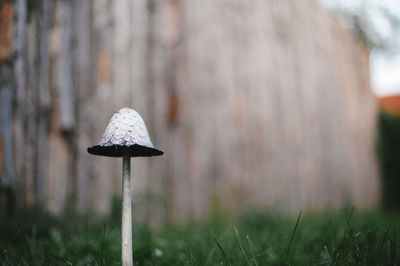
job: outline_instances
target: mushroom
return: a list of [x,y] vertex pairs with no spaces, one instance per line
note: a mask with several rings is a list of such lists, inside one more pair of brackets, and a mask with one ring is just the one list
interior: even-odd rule
[[122,192],[122,266],[133,265],[132,246],[132,221],[131,198],[130,171],[130,157],[145,157],[162,155],[163,151],[154,148],[149,136],[146,126],[141,116],[135,110],[128,108],[123,108],[114,114],[109,123],[103,136],[98,145],[86,149],[90,154],[113,157],[123,157]]

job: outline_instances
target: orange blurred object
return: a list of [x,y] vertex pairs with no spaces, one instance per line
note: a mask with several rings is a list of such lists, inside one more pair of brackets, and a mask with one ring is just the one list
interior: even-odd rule
[[393,115],[400,115],[400,94],[398,95],[394,95],[382,97],[379,100],[381,107],[387,112]]

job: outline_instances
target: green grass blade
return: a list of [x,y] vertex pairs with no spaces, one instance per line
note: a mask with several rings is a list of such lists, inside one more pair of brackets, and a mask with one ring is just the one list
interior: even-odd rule
[[219,241],[218,241],[216,237],[212,231],[210,231],[210,233],[217,244],[217,245],[226,261],[229,264],[227,265],[231,265],[231,264],[222,246]]
[[247,239],[249,247],[253,260],[255,266],[258,266],[258,264],[254,254],[253,250],[251,246],[251,242],[249,237],[247,234],[246,238],[247,236]]
[[353,229],[350,223],[354,212],[355,207],[354,204],[353,204],[349,214],[347,218],[346,219],[346,223],[349,229],[351,234],[353,234]]
[[294,237],[295,234],[297,230],[301,215],[302,211],[303,210],[300,210],[299,215],[298,215],[296,223],[291,235],[289,243],[287,248],[285,260],[286,262],[289,255],[290,250]]
[[235,226],[234,228],[235,234],[237,242],[241,251],[249,265],[253,265],[252,264],[249,259],[245,251],[244,250],[243,246],[242,246],[238,230]]

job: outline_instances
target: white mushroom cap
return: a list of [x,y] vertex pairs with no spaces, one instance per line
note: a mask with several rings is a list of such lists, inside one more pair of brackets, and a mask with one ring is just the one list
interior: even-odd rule
[[130,108],[121,108],[118,112],[114,114],[109,123],[103,136],[100,141],[98,145],[101,146],[109,146],[116,145],[127,146],[131,146],[136,144],[152,148],[154,148],[149,135],[147,129],[143,120],[139,113],[134,110]]

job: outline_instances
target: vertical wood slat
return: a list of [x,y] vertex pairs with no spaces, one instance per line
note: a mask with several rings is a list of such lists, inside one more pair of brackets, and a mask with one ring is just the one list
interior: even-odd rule
[[6,1],[0,7],[0,29],[1,33],[0,40],[0,191],[4,192],[0,196],[0,206],[2,215],[5,215],[4,210],[10,208],[10,204],[14,204],[13,199],[13,189],[15,180],[13,138],[13,116],[12,103],[15,87],[15,82],[13,78],[13,62],[12,58],[13,52],[12,33],[14,21],[13,10],[10,2]]
[[51,106],[50,97],[49,74],[49,51],[48,47],[49,43],[49,34],[51,7],[51,0],[44,0],[42,4],[41,9],[37,12],[39,28],[38,61],[36,67],[38,67],[38,94],[37,105],[36,107],[38,111],[37,118],[37,127],[36,158],[36,171],[35,190],[37,203],[41,205],[45,204],[46,184],[48,156],[48,141],[50,126],[50,110]]
[[58,104],[60,119],[60,125],[62,130],[67,131],[73,130],[75,123],[75,111],[74,107],[75,95],[72,72],[73,68],[72,61],[72,27],[73,9],[72,1],[61,1],[63,0],[57,2],[57,12],[58,22],[60,26],[59,52],[56,66],[57,68],[57,82],[56,87],[59,99]]
[[[95,79],[92,97],[93,101],[92,110],[93,114],[90,118],[93,124],[94,139],[90,140],[92,145],[96,144],[104,132],[104,128],[115,111],[114,100],[115,94],[119,91],[113,85],[113,56],[112,52],[114,36],[113,21],[113,13],[111,12],[115,1],[105,0],[99,1],[92,1],[93,15],[93,40],[94,58],[95,64],[93,68],[96,69]],[[110,158],[92,156],[89,157],[93,164],[91,180],[89,181],[91,186],[87,193],[89,192],[90,208],[100,213],[106,214],[110,211],[113,187],[113,179],[116,169],[120,169],[120,163],[117,164],[117,160],[110,160]],[[121,175],[118,174],[119,180]]]
[[10,1],[3,1],[0,5],[0,91],[0,215],[3,217],[12,216],[16,204],[15,197],[15,191],[16,175],[18,176],[20,168],[16,172],[14,161],[15,150],[13,148],[13,100],[15,94],[16,84],[13,74],[14,66],[13,57],[15,53],[15,47],[13,47],[13,30],[15,22],[15,13]]
[[37,59],[37,53],[39,28],[37,19],[34,15],[36,11],[32,10],[28,21],[27,30],[27,70],[26,103],[26,126],[27,130],[25,142],[26,166],[24,180],[24,206],[29,207],[34,204],[35,200],[34,190],[36,174],[36,161],[37,125],[37,99],[38,95],[37,70],[35,63]]
[[[19,0],[15,2],[16,17],[15,28],[14,49],[16,57],[15,62],[16,91],[15,98],[16,96],[15,120],[14,127],[15,137],[14,141],[15,145],[15,162],[16,176],[15,185],[18,194],[23,194],[23,186],[27,159],[25,149],[25,142],[27,135],[26,131],[27,127],[27,115],[26,100],[27,94],[26,90],[27,82],[27,47],[26,43],[27,25],[27,0]],[[21,200],[18,205],[21,205]]]
[[12,77],[12,68],[8,65],[0,65],[0,80],[1,84],[0,91],[0,123],[1,129],[0,134],[1,148],[1,159],[2,157],[1,165],[1,187],[5,189],[11,189],[14,179],[14,174],[13,155],[14,153],[12,143],[12,109],[13,87],[13,80],[9,77]]
[[92,34],[91,30],[92,24],[91,1],[84,1],[76,0],[73,5],[75,10],[74,14],[74,29],[76,41],[75,53],[73,54],[74,60],[74,71],[75,83],[77,94],[76,116],[77,122],[76,147],[77,153],[74,159],[76,162],[76,182],[73,188],[76,194],[73,200],[74,204],[79,211],[85,211],[89,206],[89,193],[90,185],[89,181],[92,174],[93,165],[90,156],[83,147],[89,147],[93,138],[93,122],[91,118],[93,117],[93,110],[95,107],[94,100],[92,99],[94,82],[93,77],[94,72],[92,68],[93,64],[92,60],[93,56],[91,49],[92,45]]

